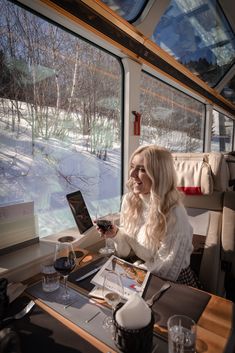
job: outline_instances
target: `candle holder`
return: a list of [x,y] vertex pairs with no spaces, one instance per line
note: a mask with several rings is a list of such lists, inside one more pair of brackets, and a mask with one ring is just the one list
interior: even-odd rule
[[116,320],[116,312],[120,309],[123,304],[119,304],[114,312],[114,341],[116,345],[122,352],[127,353],[150,353],[153,348],[153,338],[154,318],[153,311],[152,313],[150,323],[144,327],[136,329],[131,329],[123,327],[118,324]]

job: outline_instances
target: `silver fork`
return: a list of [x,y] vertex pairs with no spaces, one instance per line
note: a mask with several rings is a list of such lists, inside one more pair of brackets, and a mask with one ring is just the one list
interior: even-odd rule
[[147,300],[146,301],[147,304],[150,308],[153,305],[154,301],[160,297],[160,295],[168,289],[170,288],[171,284],[169,282],[165,282],[161,288],[150,298]]
[[3,319],[2,322],[10,321],[11,320],[20,319],[26,315],[32,308],[35,304],[35,303],[32,299],[21,311],[14,315],[10,316],[9,316]]

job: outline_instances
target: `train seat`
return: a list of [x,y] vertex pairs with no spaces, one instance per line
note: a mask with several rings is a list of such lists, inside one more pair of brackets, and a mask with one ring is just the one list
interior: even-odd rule
[[235,244],[235,152],[224,153],[225,160],[226,160],[229,173],[229,190],[225,192],[224,196],[223,207],[222,232],[222,246],[224,250],[223,252],[224,256],[222,265],[223,265],[226,271],[226,278],[225,282],[226,296],[227,298],[233,300],[235,303],[235,258],[234,254]]
[[226,161],[229,175],[229,189],[235,191],[235,151],[228,153],[224,153],[224,157]]
[[[173,157],[178,179],[178,187],[185,193],[184,202],[194,234],[193,237],[194,251],[191,257],[191,265],[197,274],[205,290],[218,295],[225,296],[225,270],[223,261],[227,259],[228,253],[227,247],[223,248],[223,244],[229,244],[229,253],[235,253],[231,246],[232,240],[226,237],[226,241],[222,243],[222,238],[226,234],[222,234],[223,212],[224,197],[225,193],[229,188],[228,184],[229,174],[224,155],[217,152],[210,153],[173,153]],[[230,231],[228,237],[232,237]]]
[[223,251],[222,265],[226,274],[225,283],[226,293],[226,297],[234,301],[235,303],[235,258],[234,254],[235,244],[235,191],[227,191],[224,195],[223,207],[222,230],[222,239],[221,239]]

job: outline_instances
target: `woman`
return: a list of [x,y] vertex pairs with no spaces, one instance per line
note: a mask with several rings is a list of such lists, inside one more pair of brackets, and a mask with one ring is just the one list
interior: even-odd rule
[[199,286],[196,277],[189,267],[190,261],[190,256],[193,250],[192,241],[192,228],[189,223],[187,214],[181,200],[181,193],[177,190],[176,183],[176,175],[172,157],[169,151],[161,147],[154,145],[140,146],[131,156],[129,170],[129,179],[127,185],[129,192],[124,196],[121,209],[120,220],[120,227],[114,226],[106,234],[107,237],[113,238],[118,256],[126,258],[133,253],[141,260],[137,262],[141,267],[145,268],[158,276],[168,280],[175,281],[197,287]]

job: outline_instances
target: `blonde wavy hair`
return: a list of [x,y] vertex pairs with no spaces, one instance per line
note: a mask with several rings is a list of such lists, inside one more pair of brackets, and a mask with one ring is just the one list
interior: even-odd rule
[[[145,172],[151,180],[150,200],[146,224],[146,238],[149,249],[153,249],[153,253],[159,246],[160,242],[165,236],[167,229],[167,223],[168,217],[172,208],[181,203],[182,195],[177,189],[176,174],[172,157],[170,152],[165,148],[154,145],[140,146],[131,156],[129,166],[129,172],[134,157],[139,154],[143,157]],[[127,185],[129,192],[126,197],[127,206],[125,211],[122,215],[122,222],[124,227],[131,236],[135,237],[138,231],[138,221],[143,208],[140,196],[133,193],[133,180],[130,176]]]

